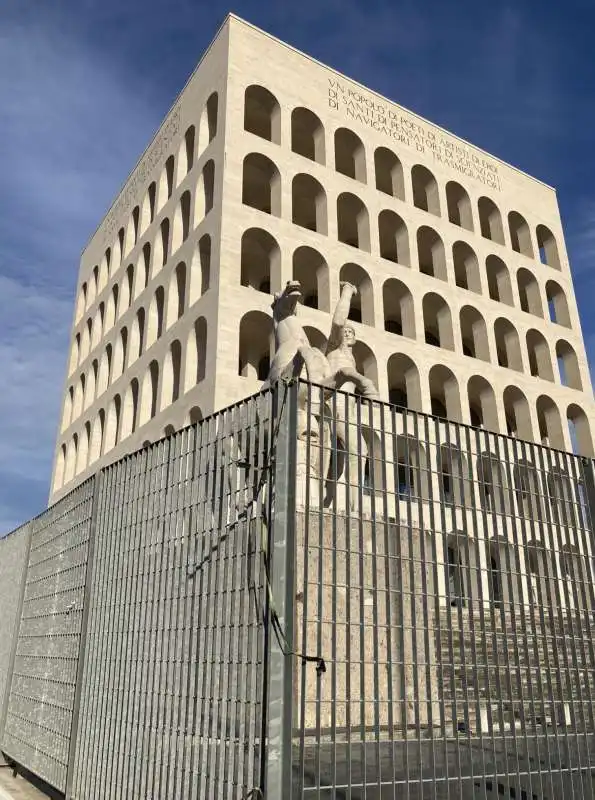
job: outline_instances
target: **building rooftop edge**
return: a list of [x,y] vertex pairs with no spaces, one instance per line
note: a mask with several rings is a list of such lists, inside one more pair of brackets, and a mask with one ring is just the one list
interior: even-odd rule
[[499,163],[517,172],[535,182],[556,193],[556,189],[552,186],[467,140],[383,95],[324,63],[253,24],[232,12],[229,11],[181,89],[177,94],[153,135],[120,186],[112,202],[93,231],[88,237],[80,252],[81,258],[119,198],[131,177],[150,148],[171,110],[176,104],[197,71],[230,20],[238,22],[305,58],[323,68],[331,71],[360,88],[374,95],[384,101],[400,107],[419,120],[436,128],[442,132],[488,156]]
[[277,42],[284,47],[293,51],[321,67],[332,71],[339,76],[352,83],[359,88],[374,95],[385,102],[398,106],[419,120],[436,128],[463,143],[488,156],[492,159],[556,193],[556,188],[542,180],[528,173],[516,166],[502,159],[447,129],[424,117],[412,110],[385,96],[334,68],[324,63],[253,24],[235,14],[230,12],[225,20],[231,18]]

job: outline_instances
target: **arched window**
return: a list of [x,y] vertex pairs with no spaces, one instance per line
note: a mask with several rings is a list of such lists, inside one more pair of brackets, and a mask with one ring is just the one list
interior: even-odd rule
[[469,245],[462,241],[458,241],[453,244],[452,251],[456,285],[461,288],[481,294],[481,283],[478,260],[476,254]]
[[483,376],[475,375],[470,378],[467,385],[467,390],[471,424],[476,427],[483,427],[489,430],[495,431],[499,431],[499,427],[496,400],[495,394],[492,386]]
[[397,156],[390,150],[384,147],[380,147],[375,150],[374,157],[376,184],[376,188],[380,191],[404,201],[405,199],[403,166]]
[[423,313],[425,337],[425,343],[450,350],[454,350],[454,340],[451,313],[448,305],[442,297],[432,292],[425,295],[423,299]]
[[522,254],[533,259],[533,247],[531,241],[531,236],[529,227],[526,221],[522,215],[515,211],[511,211],[508,216],[509,228],[512,249],[517,252]]
[[482,506],[488,511],[502,513],[508,506],[507,484],[505,470],[497,454],[485,450],[477,459],[477,471],[481,502]]
[[105,418],[105,413],[103,409],[100,409],[97,416],[94,421],[93,424],[89,454],[89,464],[92,464],[99,459],[102,453]]
[[446,582],[449,602],[452,607],[464,607],[466,602],[463,560],[464,551],[463,547],[459,542],[457,536],[452,535],[448,538],[446,550]]
[[517,273],[517,280],[521,309],[536,316],[543,317],[543,311],[539,284],[531,272],[525,268],[520,268]]
[[171,277],[168,295],[167,322],[167,329],[174,324],[182,317],[185,311],[186,303],[186,288],[187,272],[185,263],[182,262],[177,265],[175,270]]
[[548,309],[550,321],[571,329],[571,322],[567,299],[564,290],[554,281],[546,281],[546,294],[548,305]]
[[193,406],[190,410],[188,416],[190,424],[194,425],[203,421],[203,414],[199,406]]
[[526,333],[526,340],[530,370],[531,375],[537,377],[550,381],[554,380],[550,350],[545,338],[538,330],[532,329]]
[[366,184],[366,170],[365,151],[363,143],[359,137],[352,131],[346,128],[338,128],[335,132],[334,140],[335,144],[335,167],[336,171]]
[[158,209],[161,210],[172,195],[173,189],[175,170],[175,159],[173,155],[170,155],[166,161],[160,177],[158,191],[157,195]]
[[363,202],[353,194],[345,192],[337,196],[337,225],[339,241],[357,248],[370,252],[370,229],[368,212]]
[[574,349],[566,340],[559,340],[556,344],[556,355],[559,368],[561,383],[568,387],[582,391],[582,383],[578,359]]
[[91,351],[100,343],[103,334],[104,314],[104,304],[102,301],[99,306],[93,322],[91,341]]
[[400,216],[391,210],[385,209],[379,213],[378,221],[380,253],[381,257],[404,266],[410,266],[409,236],[406,224]]
[[396,454],[396,475],[399,497],[404,498],[415,497],[428,498],[428,470],[426,450],[416,437],[409,435],[398,435],[397,439]]
[[467,305],[462,307],[460,311],[460,325],[463,354],[486,361],[490,362],[489,346],[485,321],[483,317],[478,310],[471,306]]
[[586,457],[593,458],[594,454],[593,441],[590,426],[589,417],[579,405],[573,403],[568,406],[566,415],[570,430],[570,436],[575,452]]
[[78,365],[79,361],[80,341],[80,334],[76,334],[71,347],[70,358],[69,362],[68,375],[71,375]]
[[372,282],[368,274],[360,265],[349,263],[342,266],[340,272],[340,282],[347,282],[353,284],[359,291],[352,299],[349,315],[349,319],[356,322],[360,322],[374,327],[374,294]]
[[514,302],[510,277],[509,272],[504,262],[496,256],[491,255],[486,258],[486,271],[488,283],[489,296],[493,300],[498,301],[513,306]]
[[243,166],[242,202],[260,211],[280,217],[281,213],[281,181],[278,169],[270,159],[260,153],[251,153],[244,158]]
[[458,382],[454,374],[450,369],[443,365],[435,365],[430,369],[428,378],[431,403],[431,413],[435,416],[452,420],[462,423],[462,417],[460,393]]
[[213,206],[214,198],[215,165],[212,159],[205,163],[198,181],[195,200],[194,224],[196,228],[211,210]]
[[94,359],[88,371],[86,379],[84,400],[83,405],[83,411],[92,405],[96,397],[96,392],[98,373],[98,363],[97,359]]
[[402,408],[421,409],[421,393],[419,372],[417,367],[411,358],[401,353],[397,353],[390,356],[387,365],[388,398],[390,403]]
[[178,400],[180,395],[180,386],[182,355],[182,349],[179,340],[173,340],[166,355],[163,369],[161,397],[161,410],[163,411]]
[[410,338],[415,340],[415,318],[413,297],[406,285],[397,279],[390,278],[385,281],[383,287],[384,325],[385,331]]
[[561,270],[561,267],[556,239],[550,230],[545,225],[539,224],[536,229],[536,233],[537,243],[539,250],[540,261],[557,270]]
[[112,400],[108,409],[105,429],[104,446],[104,454],[107,454],[114,449],[119,440],[120,428],[120,421],[121,399],[118,393]]
[[419,268],[422,273],[447,282],[447,271],[445,254],[443,242],[437,232],[427,226],[421,226],[417,232],[417,243]]
[[298,281],[302,287],[303,305],[330,312],[329,268],[325,260],[316,250],[306,246],[301,246],[296,249],[293,255],[293,279]]
[[137,313],[132,327],[129,352],[129,365],[132,365],[142,354],[144,349],[145,331],[145,310],[141,307]]
[[135,292],[135,296],[138,296],[141,292],[148,284],[150,280],[152,264],[151,261],[151,245],[147,243],[143,246],[142,259],[142,267],[138,272]]
[[125,439],[133,433],[137,429],[138,415],[139,383],[137,379],[133,378],[125,395],[122,410],[122,429],[121,440]]
[[199,127],[199,157],[203,153],[206,148],[215,137],[217,133],[218,115],[218,96],[217,92],[213,92],[208,99],[203,109],[200,120]]
[[440,207],[438,185],[434,176],[426,167],[418,164],[413,166],[411,173],[414,205],[419,208],[440,217]]
[[508,320],[504,318],[498,318],[494,324],[494,332],[498,362],[500,366],[515,370],[521,372],[523,371],[523,363],[518,332],[512,323]]
[[74,390],[72,386],[70,386],[66,395],[64,405],[63,413],[62,417],[61,432],[62,432],[68,428],[73,418]]
[[189,308],[208,290],[210,281],[211,257],[211,238],[209,234],[204,234],[198,242],[194,251],[192,263],[189,278]]
[[525,395],[517,386],[507,386],[503,393],[503,401],[507,425],[507,435],[528,441],[533,441],[533,432],[529,404]]
[[112,377],[112,382],[121,376],[125,368],[128,351],[128,332],[125,325],[120,331],[116,344],[114,359]]
[[139,421],[139,425],[143,425],[156,415],[158,406],[159,388],[159,366],[157,361],[153,359],[150,363],[143,380]]
[[478,201],[478,210],[480,225],[481,235],[486,238],[502,245],[505,244],[501,213],[495,203],[490,199],[486,197],[481,197]]
[[359,373],[367,378],[376,386],[378,385],[378,374],[376,358],[372,350],[368,345],[361,341],[356,341],[353,350],[353,355],[356,362],[356,367]]
[[275,239],[267,232],[259,228],[250,228],[243,233],[241,243],[241,284],[269,294],[279,290],[281,282],[280,249]]
[[173,254],[177,250],[187,238],[189,234],[190,224],[190,213],[191,197],[190,193],[187,189],[181,196],[174,217],[172,237],[172,245],[171,250]]
[[245,91],[244,118],[244,130],[277,144],[281,143],[281,115],[279,103],[273,94],[262,86],[256,85],[251,85]]
[[272,318],[260,311],[249,311],[241,319],[239,331],[239,359],[238,372],[240,376],[260,381],[266,380],[269,371],[270,361],[270,355],[272,348]]
[[169,220],[166,218],[161,221],[158,237],[157,235],[155,246],[155,252],[153,262],[153,276],[157,274],[165,264],[166,264],[169,252],[169,247],[170,227]]
[[473,220],[471,204],[469,196],[466,190],[458,183],[454,181],[449,181],[446,185],[446,194],[449,220],[450,222],[468,230],[473,232]]
[[310,110],[299,106],[293,110],[291,117],[291,148],[293,152],[324,165],[325,161],[325,139],[323,126],[319,117]]
[[112,328],[115,323],[118,309],[118,302],[119,288],[116,283],[112,288],[108,301],[106,310],[104,328],[104,336]]
[[179,184],[192,169],[194,165],[196,144],[195,139],[195,128],[193,124],[186,130],[178,161],[178,167],[179,171],[178,182]]
[[205,318],[201,316],[195,322],[189,334],[186,350],[185,385],[185,392],[189,391],[202,381],[205,377],[206,367],[207,337],[207,323]]
[[101,396],[107,389],[110,382],[112,362],[112,345],[108,344],[105,351],[102,356],[100,361],[96,393],[97,397]]
[[156,208],[156,183],[152,182],[148,188],[142,204],[141,221],[140,226],[142,235],[154,220]]
[[292,219],[293,223],[322,234],[327,234],[327,211],[326,194],[321,184],[311,176],[303,173],[294,176],[292,183]]
[[[541,502],[541,492],[539,471],[533,463],[524,458],[516,461],[513,471],[514,486],[517,503],[518,514],[530,519],[543,520],[543,510]],[[518,432],[514,430],[510,435],[519,436]],[[521,393],[524,403],[527,401]],[[508,408],[507,410],[507,422],[508,420]],[[513,409],[509,412],[513,415]]]
[[147,322],[147,328],[146,345],[147,349],[162,335],[163,329],[164,303],[164,288],[161,286],[156,290],[150,305]]
[[116,318],[120,317],[131,307],[134,297],[134,268],[133,264],[129,264],[127,268],[126,273],[121,285],[122,289],[121,292],[116,300],[119,300],[119,306],[116,302]]
[[74,433],[67,450],[64,474],[64,484],[68,484],[73,478],[76,470],[76,466],[78,451],[78,434]]
[[539,435],[541,443],[553,448],[562,450],[566,449],[564,436],[559,409],[553,400],[546,395],[542,395],[537,398],[536,407],[539,429]]

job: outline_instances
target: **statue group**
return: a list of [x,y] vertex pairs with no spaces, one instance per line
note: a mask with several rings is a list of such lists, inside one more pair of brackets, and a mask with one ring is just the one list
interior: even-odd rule
[[[300,282],[290,280],[283,290],[275,295],[272,305],[273,311],[274,353],[264,388],[285,379],[300,378],[318,385],[329,394],[338,388],[350,394],[337,403],[334,413],[325,415],[328,421],[320,466],[326,485],[325,502],[331,502],[333,476],[328,474],[332,451],[336,454],[341,447],[349,462],[350,484],[362,474],[367,456],[367,449],[361,430],[354,424],[357,417],[357,396],[369,400],[379,399],[378,389],[372,381],[358,371],[353,349],[356,342],[355,330],[349,323],[349,313],[357,288],[348,282],[342,283],[340,297],[333,315],[330,333],[323,349],[312,346],[297,315],[302,295]],[[298,440],[318,436],[319,425],[311,419],[307,407],[308,392],[306,388],[301,391],[298,412]]]

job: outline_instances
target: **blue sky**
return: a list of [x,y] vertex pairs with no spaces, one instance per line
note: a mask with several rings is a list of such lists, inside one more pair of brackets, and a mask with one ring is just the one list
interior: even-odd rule
[[595,60],[591,35],[595,25],[595,5],[589,0],[500,3],[385,0],[302,0],[298,3],[237,2],[232,8],[220,2],[133,0],[3,0],[0,19],[0,535],[43,509],[46,505],[65,369],[79,257],[85,244],[226,15],[230,10],[346,74],[557,188],[591,366],[595,365],[595,145]]

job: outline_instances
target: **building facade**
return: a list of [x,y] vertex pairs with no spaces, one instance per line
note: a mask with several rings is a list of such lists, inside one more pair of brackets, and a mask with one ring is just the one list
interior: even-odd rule
[[223,26],[82,254],[61,420],[56,445],[50,499],[52,503],[103,465],[257,391],[266,377],[272,345],[271,296],[291,279],[300,280],[305,300],[298,312],[312,345],[319,346],[326,340],[342,280],[358,287],[350,315],[358,338],[354,350],[359,370],[378,385],[381,400],[521,439],[592,457],[593,445],[589,422],[595,410],[586,355],[555,190],[368,90],[232,15]]

